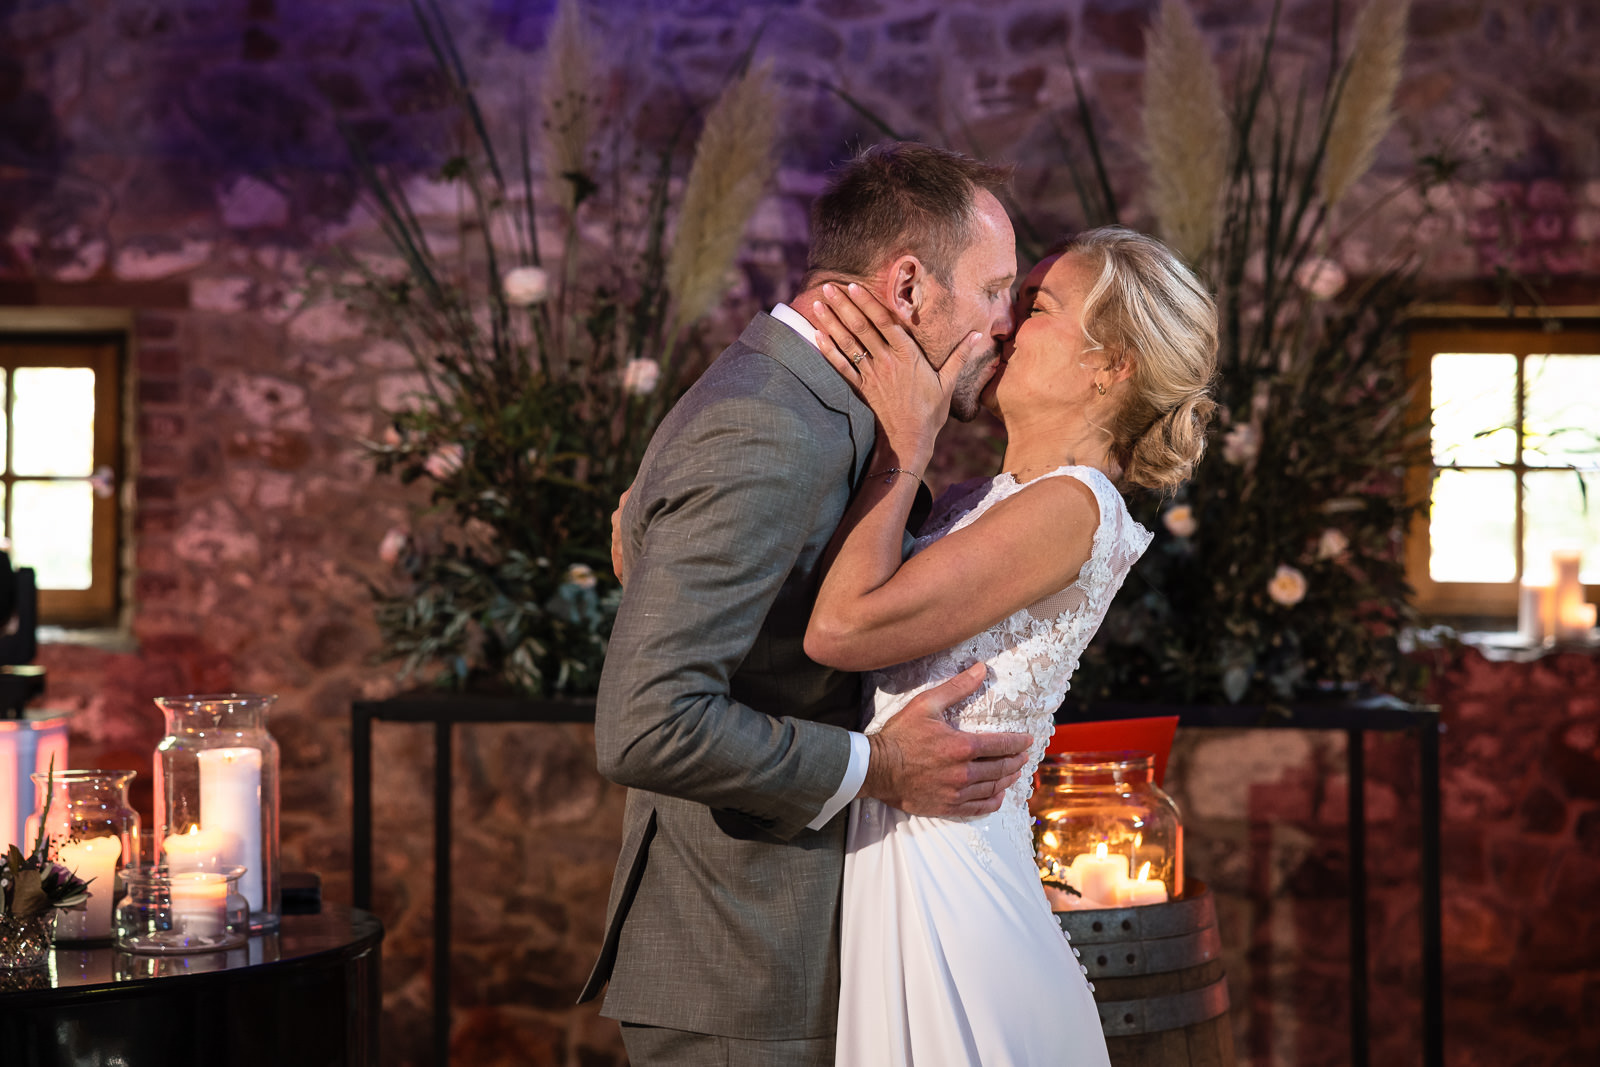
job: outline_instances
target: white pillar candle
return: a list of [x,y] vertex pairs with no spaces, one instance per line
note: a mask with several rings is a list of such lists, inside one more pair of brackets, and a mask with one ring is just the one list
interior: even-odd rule
[[1169,899],[1165,885],[1162,881],[1149,879],[1150,864],[1147,860],[1142,866],[1137,878],[1125,881],[1119,888],[1119,906],[1125,907],[1164,903]]
[[190,937],[214,937],[222,934],[226,927],[227,880],[222,874],[213,872],[186,872],[172,874],[170,890],[173,927],[177,933]]
[[230,837],[223,832],[203,829],[193,825],[187,833],[169,836],[162,842],[170,872],[214,871],[221,867],[223,854],[230,846]]
[[262,883],[263,857],[262,850],[261,753],[258,749],[241,747],[206,750],[199,753],[200,777],[200,815],[202,824],[208,831],[227,833],[231,839],[219,856],[223,866],[242,866],[246,869],[239,883],[240,892],[248,901],[252,912],[262,911],[266,905]]
[[15,721],[0,721],[0,850],[16,843],[20,851],[27,851],[33,843],[25,840],[25,825],[23,813],[27,811],[29,801],[20,796],[19,784],[27,781],[31,792],[31,783],[23,769],[23,754],[19,742],[23,740],[22,724]]
[[1098,845],[1094,854],[1081,854],[1074,859],[1072,867],[1077,879],[1075,886],[1082,895],[1083,900],[1106,906],[1115,906],[1119,887],[1128,880],[1128,859],[1121,855],[1108,855],[1107,845],[1103,842]]
[[1565,604],[1557,621],[1557,636],[1564,639],[1582,639],[1587,637],[1589,631],[1595,627],[1597,611],[1596,605],[1580,601]]
[[1573,550],[1560,550],[1552,553],[1552,569],[1554,576],[1553,603],[1553,634],[1560,641],[1580,636],[1590,626],[1583,625],[1587,611],[1579,612],[1589,606],[1584,603],[1583,587],[1580,579],[1581,553]]
[[58,916],[57,937],[65,941],[102,939],[111,937],[111,922],[116,866],[122,851],[121,841],[116,837],[105,836],[60,845],[57,852],[57,861],[74,872],[77,877],[89,883],[89,896],[82,911],[71,909],[61,911]]

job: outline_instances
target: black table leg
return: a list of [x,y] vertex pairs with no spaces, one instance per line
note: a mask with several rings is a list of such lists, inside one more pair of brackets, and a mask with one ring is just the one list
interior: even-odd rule
[[1353,1067],[1367,1067],[1370,1060],[1369,1009],[1369,970],[1367,936],[1367,890],[1364,731],[1353,729],[1347,731],[1347,830],[1349,861],[1349,882],[1350,1062]]
[[448,1067],[450,1059],[451,1015],[450,982],[451,942],[451,803],[453,791],[453,740],[452,725],[447,719],[435,722],[435,750],[434,933],[433,980],[435,1064],[439,1067]]
[[352,894],[354,906],[366,910],[372,910],[372,793],[371,768],[373,719],[370,712],[358,701],[353,708],[351,724],[352,782]]
[[1422,884],[1421,910],[1424,1067],[1444,1067],[1443,1037],[1444,1032],[1442,979],[1441,856],[1440,831],[1440,735],[1443,723],[1429,722],[1419,727],[1420,771],[1420,810],[1421,834],[1420,853]]

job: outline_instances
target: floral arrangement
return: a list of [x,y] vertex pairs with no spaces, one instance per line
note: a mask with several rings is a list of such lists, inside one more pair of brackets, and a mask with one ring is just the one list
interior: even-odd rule
[[15,844],[10,845],[0,864],[0,919],[27,920],[43,914],[51,909],[70,908],[85,902],[88,896],[88,884],[63,865],[48,858],[49,846],[45,825],[53,794],[53,759],[49,769],[50,776],[35,843],[25,857]]
[[404,658],[404,675],[430,674],[443,685],[499,684],[533,696],[594,690],[620,590],[609,566],[609,514],[632,478],[656,423],[701,367],[708,344],[699,325],[720,299],[746,224],[775,168],[776,97],[766,68],[745,63],[706,114],[685,178],[686,132],[680,129],[658,150],[643,149],[626,131],[625,101],[599,98],[595,86],[617,85],[573,0],[562,0],[552,22],[538,102],[539,134],[523,126],[513,157],[498,152],[442,14],[431,0],[413,6],[442,78],[459,109],[461,145],[438,172],[461,191],[458,233],[441,242],[418,221],[401,182],[370,161],[354,136],[350,141],[383,231],[405,268],[395,273],[350,256],[337,294],[411,352],[423,387],[404,409],[386,413],[388,427],[369,449],[379,472],[431,486],[432,512],[386,535],[379,554],[396,567],[397,581],[373,589],[387,653]]
[[[1255,59],[1245,59],[1231,102],[1189,8],[1178,0],[1165,0],[1147,38],[1144,114],[1148,199],[1161,234],[1216,290],[1221,325],[1215,437],[1189,483],[1172,499],[1135,499],[1134,515],[1157,535],[1112,606],[1073,683],[1078,700],[1285,702],[1319,693],[1407,692],[1401,630],[1413,619],[1401,545],[1417,504],[1406,495],[1406,467],[1425,458],[1426,431],[1411,420],[1406,348],[1397,328],[1415,265],[1398,241],[1389,266],[1356,280],[1338,262],[1343,241],[1363,220],[1347,211],[1346,193],[1368,169],[1391,122],[1409,4],[1368,0],[1355,21],[1347,58],[1340,62],[1336,21],[1320,99],[1301,85],[1286,101],[1275,86],[1271,64],[1278,4]],[[1092,223],[1114,220],[1116,200],[1099,166],[1100,194],[1086,199]],[[1415,182],[1439,181],[1449,170],[1438,158]]]

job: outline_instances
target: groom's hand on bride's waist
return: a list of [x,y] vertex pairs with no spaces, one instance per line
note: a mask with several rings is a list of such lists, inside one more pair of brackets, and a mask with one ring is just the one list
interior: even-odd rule
[[869,739],[871,750],[867,773],[859,796],[871,797],[912,814],[938,816],[976,816],[998,810],[1007,788],[1019,778],[1033,739],[1026,733],[967,733],[948,725],[942,712],[979,690],[987,670],[982,663],[918,695]]

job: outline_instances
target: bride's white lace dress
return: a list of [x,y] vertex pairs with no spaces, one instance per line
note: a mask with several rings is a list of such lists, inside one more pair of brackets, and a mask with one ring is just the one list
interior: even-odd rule
[[[841,988],[837,1054],[838,1067],[1106,1066],[1107,1053],[1091,991],[1075,952],[1051,913],[1036,872],[1027,804],[1033,773],[1053,731],[1053,718],[1080,657],[1131,567],[1148,545],[1152,535],[1130,517],[1119,493],[1099,470],[1073,465],[1043,477],[1076,477],[1093,491],[1101,514],[1090,557],[1071,586],[955,647],[872,674],[868,733],[876,732],[916,694],[981,660],[989,665],[986,687],[946,713],[959,728],[971,731],[1025,731],[1035,738],[1028,765],[995,814],[969,820],[910,816],[869,799],[851,805],[843,890]],[[912,553],[973,521],[992,505],[1026,487],[1004,474],[955,487],[941,497]]]

